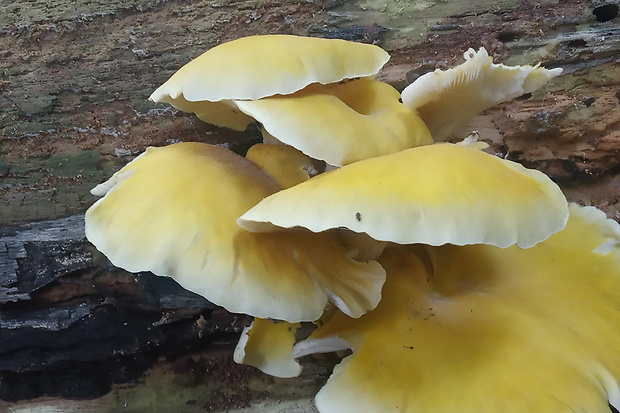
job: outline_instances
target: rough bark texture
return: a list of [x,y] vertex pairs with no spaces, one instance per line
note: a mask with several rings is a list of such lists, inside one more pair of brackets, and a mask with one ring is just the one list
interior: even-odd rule
[[[381,44],[393,57],[379,77],[400,89],[427,71],[460,63],[464,50],[484,46],[498,61],[510,64],[541,62],[548,67],[562,66],[566,72],[543,90],[497,107],[476,118],[461,137],[475,128],[495,153],[546,172],[562,186],[570,200],[598,206],[619,220],[620,78],[620,33],[617,1],[456,1],[359,1],[309,0],[297,2],[210,0],[194,2],[177,0],[144,2],[139,0],[97,2],[85,1],[17,1],[0,3],[0,400],[0,410],[54,406],[60,411],[154,411],[168,408],[180,411],[223,411],[237,407],[259,411],[312,411],[311,396],[325,379],[329,360],[313,360],[300,380],[284,381],[265,379],[250,368],[231,364],[230,351],[240,327],[249,320],[229,314],[169,281],[149,274],[132,275],[115,268],[84,239],[81,213],[95,200],[88,191],[149,146],[187,140],[226,144],[240,152],[260,137],[256,130],[239,133],[217,129],[168,107],[147,102],[149,94],[183,64],[218,43],[241,36],[260,33],[285,33],[339,38]],[[70,399],[99,397],[95,401],[71,402],[59,398],[14,402],[46,395]],[[283,400],[280,405],[266,403],[265,398]],[[132,385],[116,385],[142,377]],[[147,376],[141,374],[156,363]]]
[[240,327],[248,323],[247,317],[232,315],[216,307],[201,297],[183,289],[172,280],[147,273],[130,274],[114,267],[84,239],[83,215],[68,218],[3,228],[0,232],[0,248],[8,252],[2,259],[3,276],[0,280],[0,396],[4,401],[36,397],[46,394],[75,398],[100,396],[108,392],[112,383],[125,382],[138,377],[161,356],[176,357],[204,345],[206,339],[235,343]]

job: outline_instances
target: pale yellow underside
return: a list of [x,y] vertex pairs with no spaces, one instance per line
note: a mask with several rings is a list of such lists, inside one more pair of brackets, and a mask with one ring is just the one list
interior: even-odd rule
[[604,226],[617,224],[604,222],[601,211],[581,210],[573,206],[566,229],[533,248],[525,250],[514,247],[505,250],[483,245],[456,247],[397,246],[387,249],[380,260],[388,274],[382,301],[376,309],[356,321],[339,313],[330,319],[310,337],[314,340],[337,335],[351,343],[354,353],[341,363],[317,397],[317,406],[322,413],[437,413],[454,412],[467,413],[496,412],[509,413],[540,412],[567,413],[572,412],[609,413],[608,401],[620,408],[620,255],[617,248],[607,255],[591,252],[609,239],[602,236]]
[[234,101],[226,100],[216,102],[204,101],[191,102],[186,100],[181,94],[178,98],[172,98],[166,95],[159,101],[169,103],[182,112],[194,113],[201,121],[221,127],[226,127],[238,131],[244,131],[250,124],[254,122],[253,118],[245,114],[238,109]]
[[236,101],[240,110],[259,121],[268,133],[280,141],[296,148],[312,158],[323,160],[331,165],[340,166],[361,160],[391,153],[433,142],[427,127],[419,116],[399,102],[400,94],[391,86],[382,82],[366,79],[361,79],[344,83],[318,87],[311,87],[291,95],[272,97],[254,101]]
[[296,377],[301,373],[302,367],[291,355],[292,350],[295,343],[295,334],[300,325],[299,323],[289,323],[282,321],[274,321],[256,318],[250,327],[244,330],[234,355],[235,362],[253,366],[270,375],[285,378]]
[[149,148],[146,154],[128,165],[111,178],[115,186],[86,212],[86,234],[89,240],[116,265],[133,272],[146,271],[171,276],[183,286],[232,311],[267,318],[274,318],[291,321],[314,320],[320,316],[328,300],[355,317],[377,305],[385,275],[384,271],[377,262],[360,263],[347,258],[348,251],[334,234],[315,234],[305,231],[291,231],[269,234],[255,234],[245,231],[236,224],[236,218],[263,198],[279,189],[278,184],[268,175],[246,159],[220,147],[197,143],[182,143],[160,148]]
[[255,144],[247,151],[246,158],[251,161],[274,178],[279,184],[282,189],[286,189],[296,185],[309,179],[309,170],[315,170],[311,159],[298,150],[288,145],[264,144]]
[[299,90],[313,83],[334,83],[346,78],[365,77],[375,75],[389,59],[389,55],[377,46],[334,39],[311,38],[286,35],[262,35],[245,37],[214,47],[181,68],[151,95],[150,99],[157,102],[166,100],[166,96],[176,99],[182,94],[187,101],[201,101],[205,100],[213,102],[230,99],[253,100],[277,94],[289,94]]
[[404,105],[418,112],[427,125],[434,139],[439,142],[449,137],[457,130],[482,111],[540,88],[551,79],[561,74],[562,69],[558,68],[549,70],[539,66],[509,66],[494,63],[483,47],[477,52],[470,48],[464,55],[466,62],[453,68],[443,71],[439,69],[421,76],[403,90],[402,97]]
[[423,146],[376,158],[367,159],[315,177],[301,184],[268,197],[243,215],[239,220],[240,225],[252,231],[270,231],[277,227],[289,228],[299,226],[318,232],[333,228],[345,227],[356,232],[364,232],[377,240],[404,244],[415,243],[438,245],[449,243],[459,245],[482,243],[505,247],[515,244],[525,248],[543,240],[564,227],[568,214],[566,200],[557,186],[542,173],[463,145],[437,144]]

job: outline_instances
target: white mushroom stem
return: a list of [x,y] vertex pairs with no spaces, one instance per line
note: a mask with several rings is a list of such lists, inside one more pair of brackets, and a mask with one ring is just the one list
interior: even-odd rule
[[352,349],[351,345],[348,341],[337,336],[331,336],[326,338],[316,339],[307,339],[295,345],[291,354],[292,358],[298,358],[306,356],[306,355],[322,353],[328,353]]

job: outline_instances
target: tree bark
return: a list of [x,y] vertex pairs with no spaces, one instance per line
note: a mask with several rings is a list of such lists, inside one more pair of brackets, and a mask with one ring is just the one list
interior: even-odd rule
[[0,257],[2,275],[0,283],[0,399],[9,400],[37,397],[44,394],[75,398],[100,396],[109,391],[111,384],[136,379],[161,356],[176,357],[203,346],[213,339],[234,344],[241,327],[248,323],[247,317],[232,315],[218,308],[200,296],[183,289],[171,279],[147,273],[130,274],[112,265],[84,239],[83,215],[75,215],[68,218],[9,227],[0,230],[1,247],[4,252]]

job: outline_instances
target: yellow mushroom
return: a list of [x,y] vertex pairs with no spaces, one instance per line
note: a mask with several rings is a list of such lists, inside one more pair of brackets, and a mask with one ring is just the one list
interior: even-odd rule
[[283,35],[261,35],[241,38],[214,47],[181,68],[151,95],[150,99],[156,102],[167,102],[181,110],[196,113],[202,121],[243,131],[250,120],[236,109],[233,100],[254,100],[278,94],[286,95],[300,90],[313,83],[326,84],[338,82],[344,79],[374,76],[389,59],[389,55],[377,46],[334,39],[325,39]]
[[609,413],[608,403],[620,409],[620,226],[595,208],[571,205],[571,216],[565,229],[530,249],[501,249],[486,245],[429,247],[420,245],[388,247],[379,261],[389,273],[378,308],[355,320],[338,313],[312,334],[310,340],[297,345],[292,355],[297,357],[330,347],[339,348],[345,342],[354,352],[339,364],[324,388],[317,394],[316,405],[321,413],[394,412],[404,413],[557,412]]
[[158,101],[170,103],[177,109],[184,112],[193,113],[202,121],[221,127],[226,127],[238,131],[244,131],[250,124],[254,122],[253,118],[240,111],[234,101],[228,100],[214,102],[206,101],[193,102],[185,99],[183,95],[179,95],[176,99],[171,99],[165,97]]
[[465,63],[444,71],[437,69],[418,78],[402,91],[402,100],[405,106],[418,112],[428,127],[432,136],[435,141],[443,141],[459,128],[463,126],[477,114],[500,103],[534,91],[563,72],[561,68],[547,69],[538,66],[508,66],[501,64],[495,64],[484,48],[480,48],[477,52],[470,48],[464,55]]
[[391,86],[385,83],[368,79],[359,80],[319,87],[310,87],[290,95],[270,97],[258,100],[235,102],[241,111],[257,120],[269,134],[281,142],[293,146],[312,158],[323,160],[331,165],[340,166],[365,159],[396,152],[417,146],[431,144],[433,141],[427,127],[419,116],[399,102],[400,93]]
[[278,144],[259,144],[252,145],[246,154],[246,159],[251,161],[274,178],[283,190],[296,185],[309,179],[311,174],[314,176],[318,173],[311,158],[291,146]]
[[239,224],[250,231],[270,231],[280,228],[303,227],[315,232],[344,227],[356,232],[364,232],[376,240],[405,244],[418,243],[433,245],[451,244],[460,245],[481,243],[504,247],[516,244],[524,248],[530,247],[563,228],[568,216],[567,203],[559,188],[541,172],[527,169],[519,164],[498,158],[468,146],[443,143],[418,147],[393,154],[361,161],[317,176],[296,186],[269,196],[240,217]]
[[301,323],[292,323],[256,318],[251,325],[243,330],[239,341],[235,349],[233,357],[235,362],[253,366],[270,375],[285,378],[296,377],[301,373],[302,367],[291,354],[295,343],[295,333],[300,327]]
[[377,262],[360,263],[349,258],[349,252],[333,232],[318,236],[307,231],[291,231],[269,234],[252,234],[235,224],[238,217],[266,196],[281,189],[273,178],[246,159],[224,148],[200,143],[182,143],[160,148],[151,148],[93,191],[102,196],[86,213],[86,234],[89,240],[116,265],[133,272],[147,271],[172,277],[184,287],[233,312],[239,312],[265,318],[275,318],[292,322],[314,320],[319,317],[328,301],[355,317],[376,306],[386,274]]
[[[246,157],[277,180],[282,189],[287,189],[307,180],[319,173],[315,168],[313,160],[296,149],[288,145],[280,144],[255,144],[248,150]],[[366,234],[353,232],[344,228],[335,230],[339,239],[347,250],[350,257],[358,261],[368,261],[375,260],[381,253],[386,243],[372,239]]]

